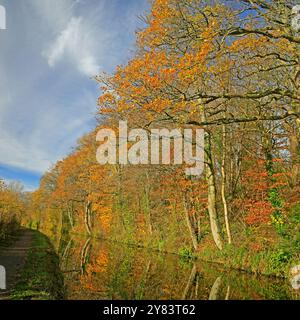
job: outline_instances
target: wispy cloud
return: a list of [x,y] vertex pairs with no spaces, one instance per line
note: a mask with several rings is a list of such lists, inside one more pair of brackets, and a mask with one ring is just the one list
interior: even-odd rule
[[84,25],[82,17],[72,17],[65,29],[63,30],[50,47],[44,54],[47,58],[49,66],[54,67],[58,62],[64,58],[70,59],[78,69],[79,71],[88,76],[95,75],[99,73],[101,67],[97,64],[97,60],[92,50],[92,43],[93,39],[90,39],[89,34]]

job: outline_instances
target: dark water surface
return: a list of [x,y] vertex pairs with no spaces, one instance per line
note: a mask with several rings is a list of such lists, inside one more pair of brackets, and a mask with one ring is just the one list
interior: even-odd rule
[[263,277],[259,277],[241,272],[223,269],[220,265],[206,263],[199,261],[194,262],[185,260],[175,255],[159,253],[145,249],[136,248],[107,241],[75,237],[64,242],[60,249],[61,269],[64,274],[68,299],[182,299],[270,299],[300,299],[299,290],[292,289],[291,284],[286,280]]

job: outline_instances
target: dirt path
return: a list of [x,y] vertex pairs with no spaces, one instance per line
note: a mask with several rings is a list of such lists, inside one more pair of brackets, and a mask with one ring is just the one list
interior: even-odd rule
[[28,252],[31,247],[32,241],[32,232],[27,229],[23,229],[19,237],[13,244],[6,248],[4,247],[0,247],[0,266],[2,265],[6,271],[6,290],[0,290],[0,300],[7,299],[9,298],[10,291],[14,288],[14,286],[18,280],[20,271],[24,265]]

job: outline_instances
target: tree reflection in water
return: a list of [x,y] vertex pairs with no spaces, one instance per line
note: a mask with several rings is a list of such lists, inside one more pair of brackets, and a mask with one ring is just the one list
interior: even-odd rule
[[200,299],[207,300],[226,299],[300,299],[299,292],[292,289],[289,281],[271,278],[253,276],[242,272],[223,270],[217,265],[198,261],[184,260],[175,255],[162,254],[154,251],[127,246],[108,241],[75,237],[62,242],[60,247],[61,267],[65,275],[65,281],[69,298],[74,299],[186,299],[196,300]]

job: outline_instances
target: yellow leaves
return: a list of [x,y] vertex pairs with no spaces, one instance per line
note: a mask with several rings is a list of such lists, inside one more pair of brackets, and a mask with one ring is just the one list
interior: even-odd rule
[[142,47],[154,48],[159,45],[162,41],[167,35],[170,30],[169,24],[177,17],[179,13],[174,4],[175,1],[169,0],[154,0],[150,15],[148,19],[149,23],[147,28],[139,32],[137,42]]
[[177,66],[178,72],[178,76],[179,80],[185,84],[190,84],[200,77],[202,73],[206,71],[206,59],[208,55],[211,51],[213,49],[212,42],[208,40],[202,42],[191,48],[190,52],[185,53],[185,55],[179,59]]
[[147,110],[154,111],[159,113],[163,111],[166,111],[167,108],[171,106],[171,104],[170,100],[158,97],[154,99],[151,102],[147,103],[144,105],[144,109]]
[[208,41],[206,41],[200,46],[199,50],[196,54],[196,61],[198,61],[198,63],[204,63],[204,61],[207,56],[212,49],[212,44]]
[[151,12],[154,19],[154,21],[158,22],[163,23],[168,19],[177,14],[172,5],[172,3],[174,1],[168,0],[155,0],[153,4],[152,10]]
[[[186,53],[180,60],[178,64],[178,77],[181,82],[185,85],[186,85],[190,84],[194,82],[196,77],[199,77],[205,67],[202,62],[202,53],[193,54],[189,53]],[[201,60],[198,58],[201,57]]]
[[146,85],[147,85],[152,88],[155,89],[159,88],[161,86],[161,82],[159,78],[156,76],[149,76],[149,77],[145,79]]
[[107,270],[108,262],[109,262],[108,253],[106,251],[102,250],[101,250],[97,258],[96,259],[96,269],[95,267],[94,271],[99,272],[105,272]]
[[178,67],[180,69],[185,69],[191,66],[193,59],[193,55],[189,53],[187,53],[179,60]]
[[232,52],[236,52],[240,51],[251,50],[256,49],[265,45],[268,41],[269,40],[265,37],[258,37],[249,35],[249,36],[236,40],[229,46],[229,50]]
[[[0,189],[0,237],[6,235],[6,225],[13,223],[17,224],[15,219],[19,220],[24,212],[25,209],[25,205],[19,193],[9,188],[3,183]],[[9,232],[8,228],[7,232]],[[1,235],[1,231],[3,232]]]
[[98,105],[108,104],[113,103],[115,103],[115,99],[112,93],[108,92],[104,93],[98,100]]
[[298,53],[298,49],[296,45],[291,43],[289,40],[285,39],[280,39],[274,43],[274,46],[280,51],[282,51],[289,55],[292,54],[296,54]]
[[99,216],[99,220],[101,228],[106,235],[108,235],[110,231],[110,227],[112,222],[112,217],[111,208],[107,208],[107,211],[109,212],[101,212],[103,213]]
[[170,80],[174,79],[175,76],[177,71],[175,67],[169,67],[171,68],[166,68],[161,71],[162,77],[166,80]]
[[165,6],[169,4],[168,3],[171,1],[169,0],[155,0],[154,2],[154,6],[159,7],[160,7],[160,8]]

